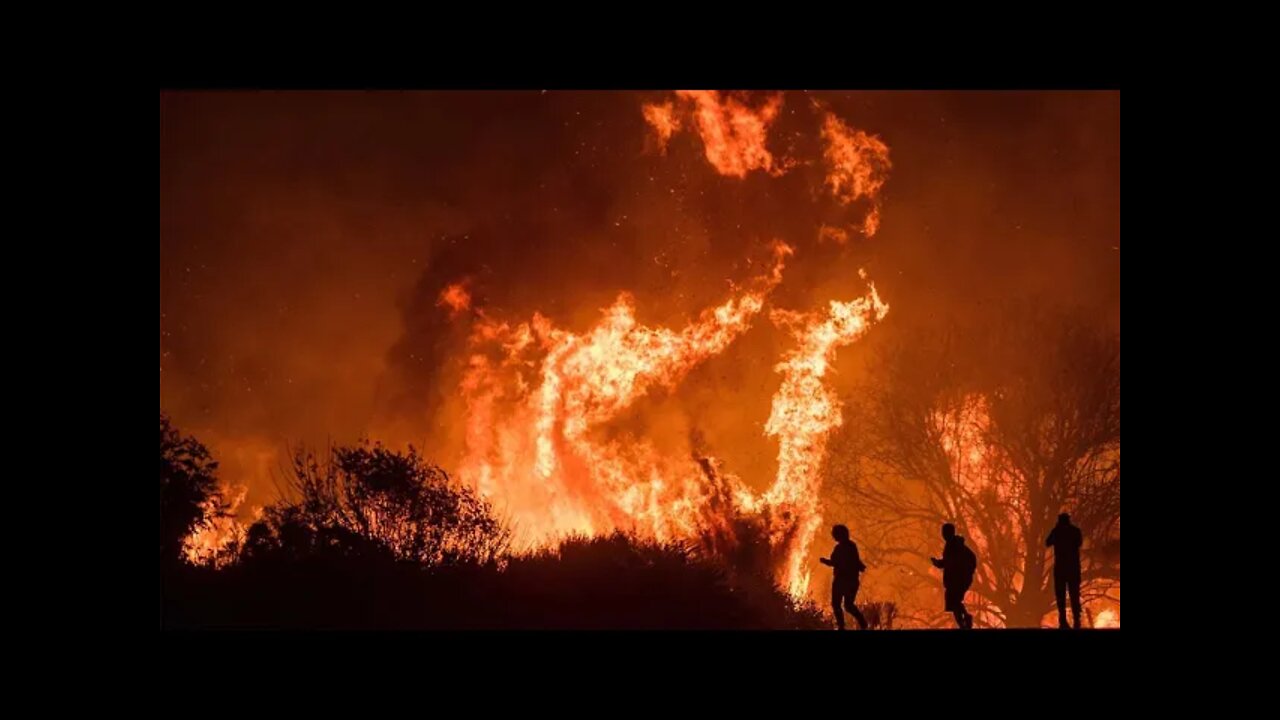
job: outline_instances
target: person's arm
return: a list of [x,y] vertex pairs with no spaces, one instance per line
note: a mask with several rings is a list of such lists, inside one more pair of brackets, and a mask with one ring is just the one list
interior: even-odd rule
[[824,558],[820,558],[820,562],[825,565],[829,566],[833,566],[833,564],[831,560],[827,558],[823,557]]
[[861,572],[866,569],[866,565],[861,561],[859,552],[855,543],[852,547],[851,558],[851,565],[857,572]]
[[1045,542],[1046,548],[1053,545],[1057,528],[1055,527],[1049,534]]
[[934,566],[941,569],[944,568],[944,563],[942,559],[934,558],[931,557],[930,560]]

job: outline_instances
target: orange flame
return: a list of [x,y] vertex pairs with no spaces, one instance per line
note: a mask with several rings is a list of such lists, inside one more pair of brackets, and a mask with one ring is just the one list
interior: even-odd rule
[[1120,628],[1119,614],[1112,609],[1108,608],[1098,613],[1094,619],[1093,628]]
[[[781,281],[782,261],[792,250],[779,244],[773,271],[680,331],[638,325],[632,298],[624,292],[595,326],[581,335],[556,327],[540,313],[514,326],[477,312],[462,390],[467,407],[466,452],[458,473],[510,517],[518,548],[546,547],[568,534],[594,535],[620,529],[659,540],[695,538],[729,528],[736,516],[762,521],[778,557],[777,580],[798,598],[808,591],[807,555],[820,519],[818,496],[827,437],[841,423],[840,404],[825,382],[837,349],[856,340],[889,311],[871,285],[867,296],[846,302],[831,301],[825,312],[804,313],[774,309],[770,319],[791,331],[798,344],[775,368],[783,376],[764,433],[779,442],[777,476],[765,493],[755,493],[735,476],[721,472],[714,458],[669,457],[651,442],[610,424],[653,389],[674,387],[697,364],[720,353],[749,327],[773,288]],[[685,106],[703,143],[706,159],[721,175],[742,178],[755,169],[782,175],[793,161],[777,161],[766,146],[768,130],[782,108],[780,93],[755,109],[716,91],[677,91],[675,102],[644,105],[643,114],[663,148],[683,124],[677,114]],[[828,115],[823,129],[830,191],[844,204],[877,197],[889,166],[886,145]],[[847,230],[824,227],[819,239],[847,242]],[[866,236],[876,232],[879,207],[873,207],[861,228]]]
[[644,104],[642,110],[646,121],[654,128],[659,144],[659,149],[664,150],[669,140],[680,127],[680,121],[675,115],[674,103],[667,102],[662,104]]
[[735,515],[766,519],[770,539],[785,557],[777,579],[798,597],[807,590],[805,557],[820,519],[817,496],[826,436],[840,424],[839,403],[823,382],[836,348],[854,341],[889,310],[872,287],[867,297],[844,303],[832,301],[826,313],[773,312],[770,317],[791,329],[799,344],[776,368],[784,376],[764,432],[779,441],[779,470],[771,489],[758,496],[736,476],[720,473],[712,458],[667,457],[648,440],[605,426],[654,388],[672,388],[697,364],[722,352],[748,328],[771,290],[781,281],[782,261],[792,250],[779,244],[772,272],[753,281],[751,288],[709,310],[681,331],[637,325],[633,300],[623,293],[591,330],[579,335],[555,327],[543,315],[513,326],[480,316],[471,341],[479,351],[472,355],[462,388],[467,404],[466,454],[459,475],[487,496],[513,521],[517,548],[547,547],[568,534],[596,535],[619,529],[659,540],[686,539],[727,531]]
[[671,388],[695,365],[719,353],[748,328],[769,293],[781,279],[783,259],[791,249],[778,244],[772,272],[753,281],[754,288],[702,313],[698,320],[681,331],[637,325],[632,297],[622,293],[595,327],[580,335],[555,327],[539,313],[529,322],[513,326],[481,317],[472,336],[473,347],[496,346],[497,358],[478,352],[472,356],[461,388],[468,404],[467,452],[459,473],[512,516],[518,547],[545,546],[568,534],[597,534],[621,528],[661,539],[689,536],[707,525],[704,476],[695,462],[665,459],[649,442],[619,434],[604,439],[595,431],[656,387]]
[[[223,496],[227,504],[225,516],[216,516],[188,536],[184,544],[184,553],[188,561],[194,564],[203,564],[215,560],[218,554],[237,539],[243,536],[245,526],[238,521],[236,514],[248,494],[248,485],[239,485],[232,488],[223,488]],[[212,515],[219,509],[214,501],[209,501],[205,507],[206,513]],[[254,508],[254,519],[262,515],[262,507]]]
[[827,112],[821,133],[825,143],[824,155],[828,168],[826,181],[832,195],[844,205],[859,199],[871,200],[874,204],[864,220],[862,229],[865,236],[871,237],[879,228],[879,193],[887,178],[887,173],[891,167],[888,146],[879,139],[861,130],[851,128],[835,115]]
[[[781,278],[790,247],[776,243],[772,268],[680,330],[638,324],[633,297],[623,292],[593,327],[580,334],[558,327],[538,312],[528,322],[507,323],[478,310],[471,313],[470,353],[459,390],[466,406],[465,452],[457,475],[490,499],[511,524],[517,550],[550,547],[569,534],[598,535],[620,530],[661,541],[733,536],[733,521],[746,518],[763,524],[778,561],[776,580],[798,598],[808,590],[807,556],[820,521],[819,496],[827,436],[842,423],[840,403],[827,381],[837,349],[858,339],[889,310],[870,283],[866,296],[845,302],[831,301],[825,311],[803,312],[773,309],[769,319],[790,332],[797,343],[774,368],[782,377],[763,433],[778,442],[777,473],[769,489],[758,493],[734,475],[722,472],[715,458],[671,454],[625,428],[624,413],[653,390],[674,388],[695,366],[721,353],[750,327]],[[766,147],[767,131],[781,109],[780,93],[755,110],[716,91],[679,91],[676,102],[643,106],[644,115],[663,147],[682,125],[676,113],[683,102],[689,108],[709,162],[721,175],[742,178],[754,169],[780,176],[793,161],[777,161]],[[825,128],[830,190],[846,204],[856,198],[875,198],[888,167],[887,147],[829,116]],[[232,499],[232,514],[191,535],[187,555],[195,561],[212,556],[244,531],[233,515],[246,496],[242,487]],[[444,287],[436,303],[455,317],[474,306],[468,278]],[[847,242],[846,230],[824,227],[824,239]]]
[[467,281],[449,284],[442,291],[436,305],[449,308],[451,317],[455,317],[463,311],[471,307],[471,295],[466,288]]
[[779,113],[782,102],[781,94],[773,95],[758,109],[753,109],[731,97],[722,98],[719,91],[702,90],[698,91],[677,91],[677,97],[692,104],[695,125],[703,142],[706,158],[721,175],[743,178],[752,170],[762,170],[775,174],[785,173],[785,167],[779,166],[766,146],[768,129]]
[[818,500],[822,479],[820,471],[829,433],[842,424],[840,405],[834,393],[823,381],[838,348],[851,343],[865,333],[871,321],[882,319],[889,309],[872,285],[866,297],[847,302],[831,301],[827,314],[807,315],[777,309],[770,315],[774,321],[790,329],[799,342],[799,347],[787,354],[775,369],[783,375],[782,385],[774,396],[771,414],[765,428],[766,434],[779,439],[778,469],[774,486],[765,494],[765,503],[789,511],[797,531],[791,534],[791,543],[780,579],[794,596],[799,597],[807,592],[810,576],[806,561],[812,539],[821,522]]
[[[979,393],[970,393],[963,396],[955,407],[933,412],[933,426],[939,429],[940,443],[947,456],[949,470],[957,485],[973,496],[988,494],[992,501],[1006,508],[1016,508],[1024,505],[1018,493],[1019,486],[998,446],[990,442],[991,423],[987,398]],[[967,523],[964,518],[956,518],[978,553],[985,555],[993,542],[999,542],[999,538],[988,538],[983,531],[984,523]],[[1011,533],[1010,541],[1016,543],[1016,552],[1019,556],[1025,551],[1025,541],[1020,533]],[[1015,584],[1021,588],[1020,578]]]
[[1010,501],[1014,499],[1011,488],[1015,485],[1013,478],[1008,477],[996,454],[1000,450],[987,440],[991,424],[986,396],[971,392],[963,397],[958,407],[946,412],[938,411],[934,413],[934,425],[940,428],[940,442],[948,457],[950,470],[957,483],[972,493],[993,489],[1001,501]]

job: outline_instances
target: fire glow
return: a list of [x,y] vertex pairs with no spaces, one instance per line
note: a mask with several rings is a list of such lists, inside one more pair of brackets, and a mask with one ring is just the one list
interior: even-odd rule
[[[682,328],[650,327],[636,321],[636,298],[623,291],[593,326],[580,334],[558,327],[539,311],[526,321],[501,320],[475,304],[468,277],[451,282],[440,291],[436,303],[455,322],[470,322],[466,367],[459,391],[465,403],[465,452],[456,474],[487,497],[512,525],[516,550],[550,548],[569,535],[597,536],[619,530],[657,541],[700,541],[719,550],[739,544],[738,529],[750,525],[768,540],[777,583],[799,599],[809,591],[807,556],[822,519],[819,500],[827,436],[842,423],[840,404],[828,381],[837,350],[858,340],[890,310],[865,275],[864,295],[808,311],[771,307],[766,318],[790,335],[794,344],[773,367],[781,379],[762,433],[778,442],[777,470],[770,486],[758,493],[712,457],[698,454],[672,455],[644,437],[610,426],[649,393],[674,390],[693,368],[724,351],[759,320],[795,248],[775,240],[769,269]],[[676,131],[693,128],[703,143],[705,159],[722,177],[742,179],[755,170],[777,177],[798,164],[794,158],[778,159],[767,147],[768,130],[782,107],[782,95],[773,95],[757,108],[715,91],[679,91],[671,101],[641,107],[662,152]],[[827,113],[821,132],[825,145],[825,186],[843,206],[861,200],[873,203],[858,229],[869,237],[878,226],[878,196],[889,166],[887,145]],[[234,516],[244,492],[231,496],[230,514],[194,532],[186,547],[193,563],[213,556],[245,531]],[[846,242],[848,231],[824,226],[819,238]]]
[[770,318],[791,331],[799,344],[775,368],[783,377],[764,433],[779,440],[778,473],[771,488],[757,496],[735,476],[710,473],[695,459],[665,457],[643,438],[596,432],[653,389],[672,389],[696,365],[717,354],[749,328],[780,279],[788,246],[778,245],[772,272],[753,281],[751,289],[703,312],[696,322],[678,331],[637,325],[633,299],[622,294],[591,330],[579,335],[555,327],[541,314],[517,325],[482,319],[474,328],[471,357],[463,388],[468,404],[467,456],[459,474],[512,516],[520,548],[544,547],[572,534],[595,535],[621,530],[660,540],[696,538],[710,530],[729,534],[734,516],[766,517],[770,540],[785,547],[786,562],[777,579],[798,596],[805,592],[809,580],[803,561],[819,522],[818,493],[825,436],[840,423],[839,403],[823,381],[837,348],[855,340],[889,311],[872,286],[864,297],[846,302],[832,301],[826,311],[806,314],[775,309]]
[[[1057,627],[1046,522],[1068,510],[1084,529],[1083,625],[1119,627],[1118,411],[1103,414],[1105,356],[1093,361],[1093,330],[1118,341],[1118,252],[1118,235],[1118,93],[911,93],[703,90],[626,92],[162,95],[161,412],[208,447],[222,492],[188,533],[182,552],[190,564],[222,569],[254,559],[258,537],[296,495],[291,458],[367,440],[397,451],[412,445],[421,459],[488,499],[507,551],[499,566],[621,530],[644,542],[679,543],[752,594],[765,576],[799,600],[825,605],[830,572],[817,563],[832,523],[847,523],[868,564],[859,602],[896,604],[898,627],[945,626],[938,577],[923,555],[936,551],[938,524],[953,521],[980,559],[970,604],[982,627]],[[1058,336],[1059,316],[1090,332]],[[1098,433],[1086,435],[1085,411],[1098,413]],[[234,118],[236,132],[222,132],[209,118]],[[1029,462],[1018,442],[1045,446]],[[1047,424],[1061,432],[1023,433]]]
[[[826,438],[841,422],[839,401],[826,381],[837,349],[859,338],[889,311],[870,282],[864,296],[808,312],[773,307],[767,318],[790,333],[795,344],[774,367],[781,378],[763,434],[778,441],[777,471],[770,487],[758,494],[733,474],[720,472],[716,458],[665,455],[648,439],[608,426],[650,392],[675,388],[693,367],[719,354],[751,327],[783,278],[784,262],[794,249],[777,242],[770,271],[749,281],[747,287],[679,330],[638,324],[634,298],[623,292],[591,329],[579,334],[557,327],[539,312],[524,322],[499,321],[478,309],[470,338],[471,352],[461,388],[466,402],[466,454],[458,475],[490,499],[512,521],[518,549],[551,547],[568,535],[598,535],[620,530],[663,541],[716,537],[734,544],[736,521],[747,520],[762,529],[779,561],[774,573],[779,584],[800,598],[808,589],[807,554],[821,520],[819,495]],[[767,130],[782,105],[778,94],[756,109],[712,91],[678,92],[674,101],[642,108],[662,148],[680,127],[695,127],[704,144],[706,160],[723,176],[739,179],[755,169],[776,176],[793,163],[776,159],[766,146]],[[828,188],[842,202],[875,198],[884,182],[888,149],[883,143],[828,116],[823,135],[827,142]],[[448,287],[440,300],[451,307],[455,286]],[[676,111],[683,104],[693,121],[682,123]]]

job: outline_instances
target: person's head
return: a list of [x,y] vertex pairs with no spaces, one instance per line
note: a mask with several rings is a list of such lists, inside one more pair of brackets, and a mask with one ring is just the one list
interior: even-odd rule
[[1070,518],[1069,513],[1063,511],[1058,517],[1058,523],[1062,525],[1066,525],[1070,523]]
[[945,523],[942,527],[941,533],[943,538],[948,541],[957,535],[955,527],[952,523]]
[[832,537],[838,542],[844,542],[849,540],[850,536],[849,528],[842,524],[837,524],[832,529]]

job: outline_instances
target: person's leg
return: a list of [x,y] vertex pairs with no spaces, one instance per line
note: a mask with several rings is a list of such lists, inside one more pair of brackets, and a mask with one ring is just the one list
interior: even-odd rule
[[962,604],[963,596],[956,588],[946,588],[945,591],[947,609],[951,611],[956,621],[957,627],[963,629],[965,625],[964,617],[965,611]]
[[845,606],[848,611],[855,619],[858,623],[861,630],[866,630],[868,625],[866,620],[863,614],[857,606],[855,601],[858,589],[855,585],[844,597]]
[[841,596],[840,589],[833,583],[831,600],[832,604],[833,612],[838,630],[845,630],[844,617],[841,606]]
[[970,586],[966,585],[956,589],[955,601],[961,621],[961,627],[964,629],[972,629],[972,616],[964,605],[964,601]]
[[1059,617],[1059,628],[1068,628],[1067,620],[1066,603],[1066,579],[1055,572],[1054,581],[1055,595],[1057,608]]
[[1080,629],[1081,625],[1081,611],[1082,613],[1080,598],[1080,579],[1076,577],[1070,580],[1068,584],[1073,618],[1073,625],[1075,629]]

